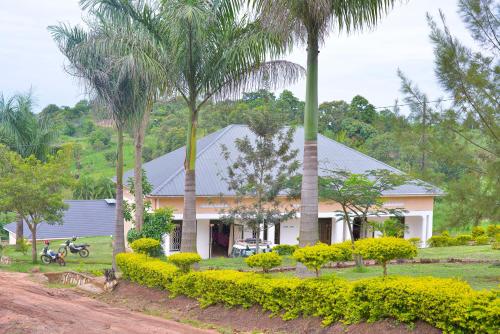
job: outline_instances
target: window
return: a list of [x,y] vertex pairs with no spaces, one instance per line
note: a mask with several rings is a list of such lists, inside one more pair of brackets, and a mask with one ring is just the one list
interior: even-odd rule
[[173,221],[174,225],[174,227],[171,232],[170,235],[170,251],[180,251],[182,234],[182,221]]

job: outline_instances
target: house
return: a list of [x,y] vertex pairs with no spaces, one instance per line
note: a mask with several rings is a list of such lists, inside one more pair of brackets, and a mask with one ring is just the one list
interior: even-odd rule
[[[43,222],[37,226],[37,240],[69,239],[73,236],[81,237],[100,236],[109,236],[114,235],[116,211],[115,199],[101,199],[99,200],[68,200],[64,202],[69,206],[64,214],[63,220],[63,224],[48,224]],[[15,244],[16,240],[16,223],[11,223],[4,226],[4,229],[8,231],[9,235],[9,244]],[[31,239],[31,233],[25,222],[23,232],[25,238]]]
[[[220,179],[227,169],[227,162],[221,156],[221,144],[225,145],[233,157],[238,154],[234,144],[235,139],[247,136],[254,137],[246,125],[231,125],[197,140],[198,150],[196,164],[197,220],[197,251],[205,259],[213,256],[230,254],[234,243],[239,239],[252,237],[252,232],[237,224],[225,225],[220,222],[220,210],[234,198],[234,193],[229,192],[226,183]],[[185,148],[183,147],[144,164],[144,169],[150,182],[153,186],[153,191],[146,197],[152,204],[152,208],[173,207],[176,227],[173,232],[165,237],[165,250],[167,255],[180,250],[180,241],[182,224],[184,181],[184,162]],[[440,195],[441,191],[435,187],[419,185],[411,183],[399,187],[383,194],[384,206],[388,208],[404,208],[406,211],[402,220],[407,227],[405,238],[416,237],[426,240],[432,235],[433,205],[434,197]],[[355,173],[361,173],[368,170],[384,169],[399,173],[400,171],[357,151],[319,134],[318,139],[318,155],[320,168],[345,170]],[[344,222],[338,221],[336,211],[340,209],[339,204],[328,202],[320,202],[319,207],[320,240],[328,244],[341,242],[351,238]],[[261,239],[271,241],[277,244],[298,244],[300,218],[296,218],[269,228],[260,234]],[[304,128],[297,128],[292,147],[299,149],[298,159],[303,159]],[[133,171],[128,171],[125,175],[125,179],[133,175]],[[372,220],[384,220],[388,217],[373,217]],[[132,195],[126,194],[127,200],[133,200]],[[132,226],[128,223],[125,232]],[[298,206],[301,202],[293,203]]]

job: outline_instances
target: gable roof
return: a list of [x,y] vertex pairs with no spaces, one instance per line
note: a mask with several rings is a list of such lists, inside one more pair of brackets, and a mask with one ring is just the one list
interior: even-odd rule
[[[43,222],[37,226],[37,239],[50,239],[69,238],[73,236],[81,237],[94,236],[107,236],[114,235],[115,226],[116,208],[115,203],[108,203],[105,199],[100,200],[69,200],[65,201],[69,208],[64,212],[63,224],[55,224],[53,225]],[[11,223],[4,226],[4,229],[12,233],[16,233],[16,223]],[[24,227],[24,236],[31,239],[31,233],[25,222]]]
[[[220,179],[227,171],[228,162],[221,155],[221,145],[225,144],[231,156],[236,157],[238,152],[234,144],[235,140],[246,136],[253,139],[255,136],[246,125],[230,125],[222,129],[198,140],[196,164],[196,190],[197,196],[233,195],[235,193],[229,191],[225,182]],[[318,133],[318,156],[321,176],[321,168],[333,170],[337,169],[344,170],[354,173],[361,173],[369,170],[384,169],[397,173],[402,172],[386,164],[324,136]],[[149,181],[153,186],[152,196],[184,196],[184,170],[185,146],[144,164],[143,166]],[[383,194],[387,195],[439,195],[443,193],[438,188],[428,185],[406,184]],[[298,158],[301,162],[303,155],[304,133],[303,127],[298,127],[295,132],[292,147],[299,150]],[[133,170],[125,172],[125,179],[133,175]]]

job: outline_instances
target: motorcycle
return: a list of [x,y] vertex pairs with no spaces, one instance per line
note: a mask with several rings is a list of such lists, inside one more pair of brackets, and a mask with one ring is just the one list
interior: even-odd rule
[[65,243],[63,243],[59,249],[59,252],[64,254],[66,257],[68,253],[68,249],[72,254],[76,254],[77,253],[83,258],[85,258],[89,256],[89,251],[87,248],[91,246],[88,244],[80,244],[78,245],[74,243],[76,241],[76,237],[74,237],[70,240],[69,238]]
[[57,263],[61,266],[65,266],[67,264],[66,263],[64,259],[64,254],[60,252],[56,254],[53,250],[49,249],[50,245],[50,242],[46,241],[45,246],[40,254],[40,258],[43,264]]

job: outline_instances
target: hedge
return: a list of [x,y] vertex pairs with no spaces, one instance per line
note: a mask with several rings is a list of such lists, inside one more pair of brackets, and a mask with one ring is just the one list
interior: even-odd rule
[[412,322],[420,319],[448,333],[497,333],[500,329],[500,290],[490,291],[475,291],[467,283],[452,279],[441,279],[429,277],[394,277],[365,279],[351,282],[337,277],[314,279],[284,278],[275,278],[253,273],[228,270],[214,270],[194,272],[182,274],[172,265],[162,261],[135,254],[118,254],[117,263],[125,277],[140,284],[168,289],[173,296],[183,295],[198,299],[202,307],[215,304],[248,308],[258,304],[264,309],[287,320],[303,316],[314,316],[322,318],[324,326],[339,321],[349,324],[364,321],[372,322],[386,318],[393,318],[402,322]]

